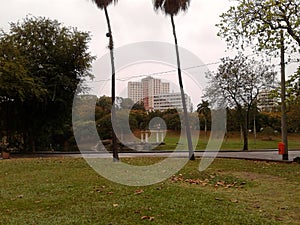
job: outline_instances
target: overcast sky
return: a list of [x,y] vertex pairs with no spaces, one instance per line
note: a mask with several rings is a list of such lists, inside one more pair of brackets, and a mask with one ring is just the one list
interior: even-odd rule
[[[105,36],[107,29],[104,12],[99,9],[89,0],[54,0],[50,1],[42,0],[11,0],[2,5],[0,10],[1,20],[1,27],[6,30],[9,26],[9,22],[14,22],[23,18],[29,14],[36,16],[45,16],[59,21],[68,26],[75,26],[82,30],[91,32],[93,39],[91,43],[91,51],[98,56],[102,55],[105,50],[107,43],[107,39]],[[212,0],[208,1],[192,0],[188,12],[177,16],[176,22],[179,41],[181,46],[190,50],[197,54],[202,55],[202,60],[208,62],[217,60],[224,55],[225,43],[216,36],[217,30],[214,25],[219,21],[219,15],[229,7],[230,2],[227,0]],[[157,41],[173,42],[169,17],[164,16],[163,14],[154,12],[151,0],[119,0],[118,4],[114,6],[110,6],[109,9],[116,47],[131,43],[150,40]]]
[[[107,46],[108,39],[105,35],[107,31],[107,27],[104,12],[97,8],[95,4],[90,0],[54,0],[50,1],[42,0],[11,0],[6,2],[0,7],[1,22],[0,27],[7,31],[11,22],[15,22],[23,18],[29,14],[36,16],[44,16],[52,19],[56,19],[67,26],[78,27],[79,30],[91,32],[92,40],[90,44],[90,51],[100,59],[103,55],[108,53]],[[217,29],[214,25],[219,22],[219,15],[227,10],[233,2],[229,0],[192,0],[188,12],[180,14],[176,17],[177,32],[180,46],[197,55],[204,64],[218,62],[220,58],[233,54],[230,52],[226,52],[226,43],[217,36]],[[109,10],[116,48],[137,42],[150,41],[157,41],[173,43],[173,39],[170,21],[170,18],[160,13],[154,12],[151,0],[119,0],[118,4],[109,6]],[[131,66],[123,71],[117,71],[121,74],[129,74],[134,75],[158,72],[168,70],[172,67],[147,65],[142,68],[140,65],[135,68]],[[202,92],[192,85],[192,80],[186,79],[185,88],[195,104],[199,103]],[[126,83],[117,83],[118,94],[125,93],[124,87]],[[109,81],[104,88],[98,94],[104,94],[109,95]],[[101,71],[93,70],[96,76],[95,80],[101,80]],[[175,77],[169,79],[166,75],[162,78],[176,83]],[[208,69],[215,70],[218,65],[210,65]]]

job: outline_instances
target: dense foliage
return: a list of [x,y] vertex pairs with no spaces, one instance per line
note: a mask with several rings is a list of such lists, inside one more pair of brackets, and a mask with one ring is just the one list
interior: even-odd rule
[[88,43],[90,39],[89,33],[81,32],[74,28],[68,28],[61,25],[58,21],[40,17],[27,17],[22,21],[11,24],[9,32],[1,32],[0,37],[0,112],[1,129],[11,145],[15,145],[18,137],[18,141],[23,143],[23,149],[35,151],[36,147],[41,148],[48,146],[63,145],[67,137],[71,136],[71,113],[73,98],[75,92],[78,86],[81,93],[86,89],[81,83],[87,78],[91,78],[90,70],[92,62],[94,58],[88,51]]

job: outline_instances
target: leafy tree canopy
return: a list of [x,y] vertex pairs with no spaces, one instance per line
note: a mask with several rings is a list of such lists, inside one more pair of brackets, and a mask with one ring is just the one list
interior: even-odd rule
[[[69,28],[64,26],[57,21],[41,17],[28,16],[24,19],[16,23],[11,23],[9,32],[0,32],[0,107],[6,111],[6,115],[14,116],[13,120],[18,121],[17,125],[13,127],[7,122],[7,118],[1,117],[6,123],[6,129],[15,132],[21,133],[33,140],[43,135],[48,139],[55,133],[60,133],[67,127],[65,123],[71,121],[71,111],[74,94],[78,86],[81,93],[87,88],[81,83],[87,78],[92,78],[90,71],[92,62],[94,58],[88,51],[88,43],[90,39],[89,33],[79,31],[75,28]],[[5,107],[9,104],[12,107]],[[34,145],[32,140],[30,145]]]
[[241,54],[240,54],[233,58],[228,58],[228,57],[221,59],[222,63],[219,67],[217,73],[213,72],[208,72],[207,77],[210,81],[210,86],[206,90],[205,97],[209,99],[211,103],[218,103],[223,104],[225,99],[230,107],[238,106],[247,108],[254,103],[255,100],[260,91],[269,87],[273,84],[275,76],[275,72],[272,71],[270,67],[264,64],[248,58]]
[[300,96],[300,65],[297,70],[290,78],[287,82],[287,91],[288,95],[287,96],[289,101],[292,101],[298,98],[299,100]]
[[280,31],[283,30],[285,34],[285,42],[290,48],[291,52],[299,52],[300,38],[300,2],[293,0],[236,0],[236,6],[232,6],[229,10],[221,15],[221,22],[217,25],[220,29],[218,35],[225,39],[229,47],[239,47],[254,46],[259,50],[265,49],[270,50],[279,49],[280,45]]
[[269,87],[273,83],[275,76],[270,67],[265,65],[264,64],[248,58],[241,54],[240,54],[233,58],[225,58],[221,59],[222,63],[219,67],[217,73],[211,72],[207,74],[210,83],[209,87],[205,91],[205,97],[213,104],[225,106],[227,103],[226,107],[236,108],[238,113],[238,120],[243,130],[244,140],[244,145],[243,150],[248,150],[248,130],[251,110],[255,102],[260,91]]

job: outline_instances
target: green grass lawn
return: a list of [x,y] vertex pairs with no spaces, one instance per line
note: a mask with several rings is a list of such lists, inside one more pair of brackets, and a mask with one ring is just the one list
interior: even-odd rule
[[[281,141],[280,133],[279,135],[273,135],[271,140],[266,140],[266,138],[258,132],[256,139],[254,139],[254,135],[250,133],[248,141],[249,145],[249,150],[266,149],[277,149],[278,145],[278,142],[282,142]],[[242,150],[243,146],[243,141],[240,136],[239,132],[229,132],[224,138],[222,145],[221,150]],[[161,146],[155,149],[164,150],[171,150],[175,149],[179,141],[180,132],[169,131],[168,132],[165,138],[165,145]],[[201,131],[196,149],[197,150],[205,150],[206,147],[209,140],[210,135],[209,131],[205,137],[204,131]],[[300,149],[300,134],[289,134],[288,139],[289,137],[289,149]]]
[[[252,161],[224,159],[216,159],[212,165],[204,172],[197,171],[199,160],[190,162],[177,174],[171,178],[159,184],[143,187],[129,187],[113,183],[103,178],[92,170],[83,159],[59,158],[22,159],[0,160],[1,171],[0,178],[0,224],[104,224],[195,224],[300,224],[300,164],[273,163]],[[132,159],[128,158],[121,161],[140,165],[153,163],[162,159],[154,158],[140,158]]]

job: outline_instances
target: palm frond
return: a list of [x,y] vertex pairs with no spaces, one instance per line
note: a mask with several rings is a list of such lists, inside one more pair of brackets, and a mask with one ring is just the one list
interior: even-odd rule
[[186,11],[188,8],[190,4],[190,0],[153,0],[154,8],[156,10],[160,9],[167,15],[176,15],[181,11]]
[[92,2],[94,2],[97,6],[98,8],[103,9],[107,7],[109,5],[113,3],[115,4],[119,1],[117,0],[92,0]]

